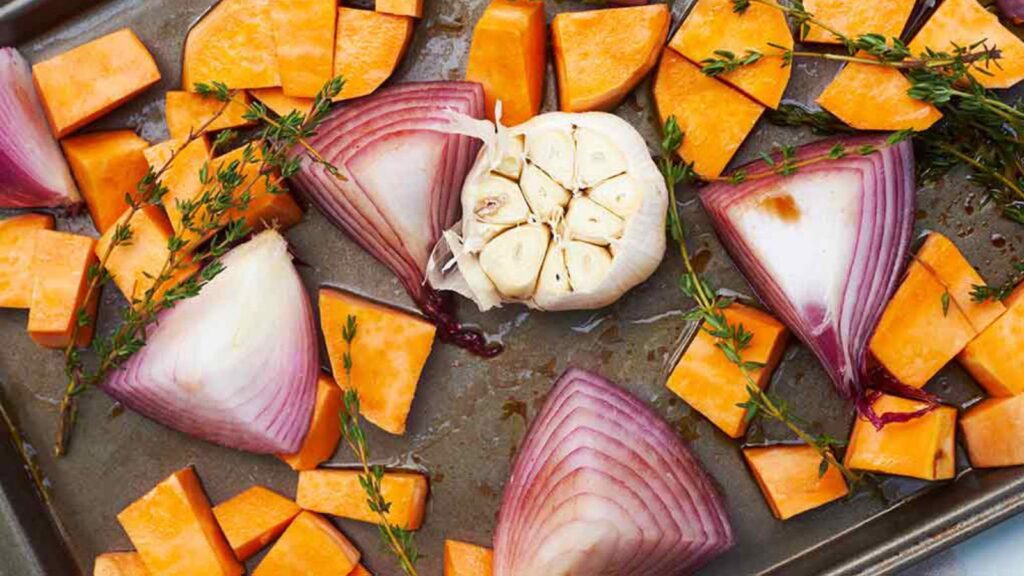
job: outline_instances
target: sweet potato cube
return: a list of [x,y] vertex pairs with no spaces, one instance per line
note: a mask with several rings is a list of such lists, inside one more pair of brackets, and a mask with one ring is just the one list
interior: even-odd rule
[[[819,21],[848,37],[852,38],[871,33],[881,34],[887,39],[900,36],[908,20],[915,5],[915,0],[888,0],[881,2],[852,2],[848,0],[804,0],[804,7]],[[803,40],[809,42],[839,44],[841,43],[831,32],[811,23]]]
[[822,457],[815,448],[807,445],[781,445],[743,449],[744,456],[775,517],[784,520],[848,495],[848,488],[841,472],[830,464],[823,475],[821,473]]
[[1008,310],[965,347],[958,357],[960,363],[991,396],[1002,397],[1014,396],[1024,394],[1024,364],[1019,356],[1024,347],[1024,284],[1022,284],[1006,302]]
[[32,266],[37,230],[53,230],[55,221],[51,215],[43,214],[27,213],[10,217],[0,220],[0,308],[30,308],[34,281]]
[[342,7],[338,11],[336,40],[334,58],[334,75],[344,77],[345,83],[335,100],[345,100],[372,94],[389,78],[402,60],[413,32],[414,19],[407,16],[398,16],[381,12]]
[[134,196],[140,181],[147,175],[148,165],[143,152],[150,144],[128,129],[108,132],[100,132],[71,137],[62,141],[62,147],[88,208],[96,229],[101,234],[107,231],[128,208],[126,196],[130,194]]
[[317,514],[309,511],[301,511],[253,572],[253,576],[334,576],[350,573],[358,564],[361,555],[351,542],[328,521]]
[[212,132],[225,129],[251,125],[252,122],[244,118],[250,102],[249,96],[243,91],[238,92],[227,105],[211,96],[205,96],[185,91],[168,91],[165,97],[165,116],[171,140],[185,140],[192,133]]
[[150,572],[146,568],[140,556],[137,552],[115,552],[111,553],[105,553],[96,557],[94,564],[93,576],[149,576]]
[[705,59],[718,57],[715,51],[728,51],[739,57],[746,55],[748,51],[758,51],[764,55],[759,61],[719,76],[723,80],[765,106],[776,109],[789,82],[792,66],[783,66],[780,47],[793,49],[792,35],[784,14],[778,9],[752,2],[743,14],[735,13],[733,0],[698,0],[670,42],[670,47],[693,62],[700,63]]
[[368,421],[393,434],[403,434],[421,373],[432,348],[436,326],[416,316],[374,303],[346,292],[323,287],[319,293],[321,326],[333,372],[343,387],[344,363],[343,358],[347,347],[343,337],[343,331],[349,315],[357,316],[358,334],[352,345],[354,357],[360,360],[353,362],[351,381],[359,396],[361,413]]
[[118,514],[117,518],[151,573],[163,576],[228,575],[241,575],[244,569],[236,559],[217,523],[207,498],[193,469],[189,467],[176,472]]
[[247,206],[234,209],[228,214],[228,219],[233,220],[242,218],[252,231],[259,231],[269,227],[274,227],[281,230],[289,228],[302,220],[302,211],[291,195],[286,190],[284,182],[278,178],[270,178],[276,190],[270,188],[267,177],[260,174],[261,156],[258,145],[253,144],[254,162],[245,162],[245,147],[238,148],[214,159],[211,163],[211,174],[228,169],[237,161],[239,174],[244,178],[244,182],[236,191],[236,198],[247,192],[251,198]]
[[[746,378],[740,368],[726,358],[720,349],[716,347],[716,339],[700,328],[667,380],[667,387],[720,428],[724,433],[734,438],[742,438],[746,429],[745,409],[738,406],[749,398]],[[749,373],[757,386],[763,389],[768,385],[773,371],[782,357],[788,338],[788,332],[783,324],[764,312],[738,304],[734,304],[722,311],[730,324],[740,325],[753,334],[749,347],[744,351],[743,360],[764,363],[766,367]]]
[[665,123],[670,116],[674,116],[685,136],[678,153],[686,162],[692,162],[697,173],[708,180],[718,177],[754,127],[765,108],[724,83],[703,74],[698,67],[672,50],[665,49],[654,83],[653,92],[661,124]]
[[97,261],[94,251],[96,240],[89,237],[44,229],[36,231],[31,271],[33,278],[33,286],[28,319],[29,336],[39,345],[49,348],[64,348],[69,344],[72,331],[83,307],[92,321],[78,330],[76,345],[85,346],[91,342],[95,322],[99,291],[95,291],[89,302],[85,302],[89,282],[88,271]]
[[[955,470],[955,432],[957,412],[953,407],[941,406],[924,415],[906,422],[888,423],[880,431],[861,415],[855,422],[845,457],[845,465],[852,469],[911,477],[927,480],[942,480],[954,478]],[[883,394],[874,401],[873,408],[878,415],[889,412],[914,412],[926,407],[926,403]]]
[[59,139],[103,116],[159,81],[161,76],[153,57],[131,29],[125,28],[89,42],[33,66],[33,78],[53,133]]
[[[378,523],[379,517],[368,506],[365,492],[359,481],[361,470],[322,470],[299,471],[296,501],[303,509],[365,522]],[[428,492],[428,479],[420,473],[396,472],[386,472],[381,482],[382,493],[385,500],[391,503],[388,519],[390,523],[408,530],[417,530],[422,524]]]
[[279,116],[284,117],[295,111],[304,116],[308,114],[312,109],[314,101],[309,98],[298,98],[285,95],[280,88],[265,88],[248,91],[252,96],[261,102],[269,109]]
[[951,306],[956,306],[966,317],[976,332],[980,333],[1005,312],[1006,308],[1002,303],[994,301],[977,302],[971,297],[975,285],[985,285],[985,282],[953,243],[947,237],[935,232],[929,234],[916,257],[938,280],[947,290],[950,296]]
[[276,48],[271,20],[272,0],[221,0],[189,32],[185,41],[182,79],[183,89],[195,92],[195,84],[219,81],[234,89],[261,88],[281,85]]
[[493,553],[491,549],[464,542],[452,540],[445,540],[443,567],[443,576],[492,576]]
[[998,60],[976,64],[983,72],[974,73],[975,79],[986,88],[1009,88],[1024,78],[1024,43],[1016,35],[1001,24],[997,15],[987,10],[976,0],[944,0],[909,44],[910,50],[916,55],[931,49],[938,52],[952,53],[956,46],[969,47],[984,39],[987,46],[998,48],[1002,56]]
[[976,468],[1015,466],[1024,464],[1024,405],[1024,395],[1018,395],[1014,397],[986,399],[967,410],[960,420],[960,424],[971,463]]
[[552,22],[552,34],[561,110],[568,112],[610,110],[618,106],[624,99],[654,67],[667,37],[670,21],[670,12],[665,4],[650,5],[559,13]]
[[546,70],[546,28],[543,3],[532,1],[493,0],[475,26],[466,72],[466,80],[480,83],[484,89],[488,119],[495,120],[495,103],[500,100],[503,107],[503,124],[511,126],[519,124],[535,116],[541,108]]
[[[863,63],[849,62],[836,76],[816,100],[818,104],[848,125],[859,130],[878,130],[887,131],[908,130],[923,131],[942,118],[942,113],[932,104],[910,97],[907,93],[911,86],[910,82],[899,70]],[[847,4],[873,8],[872,3]]]
[[253,487],[214,507],[213,513],[237,559],[243,562],[255,554],[280,535],[301,510],[294,502],[262,486]]
[[279,454],[278,457],[296,471],[315,469],[318,465],[332,457],[341,437],[339,413],[344,408],[342,391],[331,377],[322,373],[318,380],[315,404],[310,428],[299,451],[293,454]]
[[[200,171],[211,159],[211,151],[209,143],[204,135],[186,145],[184,140],[169,140],[153,146],[143,151],[150,167],[156,173],[163,171],[159,182],[168,189],[161,200],[175,234],[182,234],[186,228],[182,221],[182,212],[179,207],[179,203],[198,198],[205,189],[199,177]],[[194,246],[199,240],[196,234],[190,232],[185,235]],[[193,226],[198,225],[202,215],[201,211],[193,217]]]
[[283,93],[290,96],[313,98],[332,77],[334,60],[335,30],[338,2],[334,0],[271,0],[270,18],[272,22],[278,63]]
[[375,10],[379,12],[396,15],[407,16],[415,18],[422,18],[423,14],[423,0],[375,0]]
[[348,576],[373,576],[373,574],[361,564],[359,564],[350,572]]

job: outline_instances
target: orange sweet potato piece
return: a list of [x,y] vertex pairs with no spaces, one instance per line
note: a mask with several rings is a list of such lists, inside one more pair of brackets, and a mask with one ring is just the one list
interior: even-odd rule
[[348,576],[374,576],[370,571],[360,564],[351,571]]
[[991,396],[1004,397],[1024,394],[1024,362],[1021,362],[1020,353],[1024,348],[1024,284],[1022,284],[1006,302],[1007,312],[990,325],[968,344],[958,357],[960,363]]
[[[183,147],[185,140],[169,140],[145,149],[144,154],[151,169],[156,173],[163,171],[159,181],[168,190],[161,200],[175,233],[182,233],[185,229],[178,203],[199,197],[203,190],[199,175],[201,168],[211,160],[211,151],[209,143],[204,135]],[[192,242],[197,243],[198,239],[192,234]]]
[[[953,407],[941,406],[924,415],[907,422],[889,423],[879,431],[863,417],[858,417],[851,434],[844,462],[847,467],[853,469],[918,478],[925,480],[940,480],[951,479],[955,472],[955,432],[957,412]],[[925,403],[883,394],[873,404],[874,410],[880,414],[888,412],[912,412],[927,407]]]
[[105,553],[96,557],[94,564],[93,576],[149,576],[150,574],[140,556],[137,552],[114,552],[112,553]]
[[654,67],[667,37],[670,21],[670,12],[665,4],[559,13],[552,22],[552,34],[561,110],[571,112],[614,109]]
[[254,486],[213,508],[213,513],[225,537],[238,560],[243,562],[255,554],[280,535],[301,510],[294,502],[262,486]]
[[308,432],[299,451],[293,454],[279,454],[278,457],[296,471],[314,469],[333,455],[341,437],[339,414],[343,407],[343,398],[342,391],[331,377],[322,373],[318,380],[316,397],[312,421]]
[[724,83],[703,74],[699,68],[672,50],[665,49],[653,86],[655,102],[662,126],[670,116],[675,116],[680,128],[685,135],[679,154],[686,162],[692,162],[697,173],[708,180],[718,177],[754,127],[765,108]]
[[253,576],[334,576],[350,573],[358,564],[361,555],[351,542],[328,521],[317,514],[309,511],[302,511],[292,522],[253,572]]
[[[376,524],[379,516],[368,507],[365,491],[358,480],[362,470],[320,470],[299,471],[296,501],[303,509]],[[408,530],[417,530],[422,524],[428,492],[428,479],[422,474],[405,472],[386,472],[381,482],[383,498],[392,504],[387,517],[390,523]]]
[[60,138],[103,116],[160,80],[161,76],[153,57],[133,32],[125,28],[87,43],[33,66],[33,79],[54,135]]
[[749,50],[756,50],[764,54],[760,61],[720,76],[722,80],[732,85],[763,105],[773,108],[778,106],[790,78],[791,66],[784,66],[779,49],[771,44],[789,49],[793,49],[793,40],[784,13],[764,4],[752,3],[743,14],[737,14],[733,9],[733,0],[698,0],[669,44],[671,48],[695,63],[699,63],[708,58],[716,57],[715,51],[725,50],[742,58]]
[[333,372],[338,379],[344,374],[343,356],[347,348],[342,334],[349,315],[356,315],[358,323],[358,335],[353,344],[353,354],[362,360],[353,364],[351,382],[359,394],[361,414],[369,421],[392,434],[403,434],[421,373],[432,348],[436,326],[416,316],[377,304],[348,293],[323,287],[319,293],[319,302],[321,325]]
[[375,0],[375,10],[379,12],[396,15],[407,16],[415,18],[422,18],[423,14],[423,0]]
[[959,421],[972,467],[980,468],[1014,466],[1024,464],[1024,395],[1018,395],[1014,397],[986,399],[968,409]]
[[[250,102],[249,97],[244,91],[238,92],[229,104],[225,107],[224,103],[212,97],[207,97],[187,91],[170,91],[166,93],[165,112],[166,120],[171,139],[186,140],[190,133],[211,132],[225,129],[251,125],[252,122],[244,118]],[[217,115],[223,107],[223,112]]]
[[950,294],[951,305],[955,305],[966,317],[976,332],[981,332],[1007,310],[1002,303],[993,301],[975,302],[971,295],[976,285],[985,285],[984,281],[959,250],[949,239],[941,234],[933,232],[929,234],[925,242],[917,253],[916,259],[920,262],[934,275]]
[[[816,100],[818,104],[848,125],[859,130],[878,130],[887,131],[908,130],[923,131],[942,118],[942,113],[933,105],[910,97],[907,93],[911,86],[910,81],[898,70],[870,64],[851,62],[842,69]],[[872,6],[867,3],[856,3],[849,5]]]
[[833,466],[829,466],[824,474],[819,474],[822,458],[815,448],[807,445],[780,445],[742,449],[744,456],[775,517],[784,520],[848,495],[848,488],[841,472]]
[[29,308],[31,303],[34,279],[32,272],[32,264],[37,230],[52,230],[54,226],[54,219],[51,215],[28,213],[8,217],[0,221],[0,308]]
[[259,173],[261,158],[258,145],[253,144],[256,162],[244,162],[245,147],[240,147],[214,159],[211,163],[211,173],[228,168],[237,160],[240,174],[244,177],[244,182],[236,191],[236,195],[248,192],[251,198],[247,207],[232,210],[227,217],[232,220],[243,218],[252,231],[258,231],[269,227],[273,227],[284,230],[300,222],[302,218],[302,210],[285,188],[284,182],[277,178],[271,179],[279,191],[274,194],[268,186],[267,178]]
[[915,54],[920,54],[929,48],[936,51],[953,52],[954,46],[969,47],[982,40],[990,47],[997,47],[1001,53],[1001,58],[993,62],[978,64],[987,74],[979,72],[974,74],[979,83],[988,88],[1009,88],[1024,78],[1024,43],[1013,32],[1002,26],[997,15],[987,10],[975,0],[944,0],[909,44],[910,50]]
[[87,205],[96,229],[102,234],[129,208],[124,197],[129,194],[134,195],[138,185],[148,172],[148,165],[143,152],[150,144],[128,129],[108,132],[98,132],[68,138],[62,141],[62,147]]
[[412,36],[414,21],[411,17],[388,14],[373,11],[342,7],[338,9],[337,32],[334,60],[334,75],[343,77],[345,81],[343,88],[335,100],[346,100],[370,94],[379,88],[392,74],[402,59]]
[[[31,268],[33,286],[28,321],[28,331],[31,338],[39,345],[49,348],[64,348],[69,344],[72,331],[80,310],[84,308],[91,319],[95,319],[99,292],[95,291],[89,302],[85,302],[89,282],[88,269],[97,262],[94,252],[96,240],[89,237],[44,229],[35,231],[35,244]],[[79,347],[88,345],[92,338],[95,321],[79,329],[76,343]]]
[[117,518],[151,573],[162,576],[241,575],[244,568],[236,559],[227,541],[218,526],[208,500],[193,469],[188,467],[174,473],[118,514]]
[[273,27],[282,91],[288,96],[313,98],[332,77],[334,60],[335,30],[338,2],[334,0],[271,0],[270,16]]
[[234,89],[272,87],[281,85],[276,48],[270,15],[272,0],[220,0],[189,32],[185,41],[182,80],[184,90],[195,91],[196,83],[207,83],[219,81]]
[[[749,398],[746,379],[743,372],[734,363],[730,362],[716,346],[716,340],[701,328],[697,333],[669,377],[666,386],[732,438],[739,438],[744,435],[747,425],[744,408],[737,406]],[[722,311],[730,324],[740,325],[753,334],[749,348],[744,351],[743,360],[765,363],[766,367],[749,374],[762,390],[769,383],[772,372],[780,360],[788,339],[788,332],[783,324],[764,312],[735,303]]]
[[[915,0],[887,0],[880,2],[852,2],[848,0],[804,0],[804,6],[808,12],[814,14],[816,20],[822,22],[831,28],[851,38],[870,33],[880,34],[887,38],[899,37],[915,5]],[[833,34],[816,25],[811,24],[803,40],[809,42],[837,44],[841,43]]]
[[296,111],[303,115],[308,114],[312,109],[314,101],[308,98],[298,98],[285,95],[280,88],[266,88],[260,89],[250,90],[249,93],[277,115],[283,117],[289,115],[292,111]]
[[487,115],[494,122],[495,103],[500,99],[503,107],[503,123],[510,126],[524,122],[537,114],[541,108],[546,70],[546,28],[543,3],[532,1],[492,0],[475,27],[466,72],[466,80],[481,83],[484,89]]
[[446,540],[444,545],[443,576],[492,576],[493,553],[491,549],[464,542],[452,540]]

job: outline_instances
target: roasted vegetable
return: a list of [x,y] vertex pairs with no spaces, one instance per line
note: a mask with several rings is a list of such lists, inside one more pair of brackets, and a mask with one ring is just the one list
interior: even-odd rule
[[136,196],[137,185],[145,176],[149,168],[143,152],[150,144],[130,130],[98,132],[63,139],[61,144],[88,208],[96,230],[102,234],[108,230],[128,208],[126,196]]
[[292,501],[262,486],[253,486],[212,509],[214,516],[237,559],[243,562],[254,555],[279,536],[300,512],[299,506]]
[[821,456],[814,447],[806,445],[780,445],[764,447],[744,448],[743,454],[775,517],[784,520],[846,496],[849,490],[842,474],[836,467],[823,463]]
[[356,568],[360,558],[360,554],[353,544],[328,521],[315,513],[307,511],[301,511],[253,572],[253,576],[334,576],[348,574]]
[[199,134],[204,126],[207,133],[225,129],[251,125],[253,123],[244,117],[250,104],[250,99],[247,93],[243,91],[238,92],[227,105],[215,98],[186,91],[168,91],[165,96],[165,117],[171,140],[184,140],[192,133]]
[[[960,420],[960,424],[971,463],[976,468],[1015,466],[1024,464],[1024,395],[1017,395],[1012,397],[987,399],[980,402],[966,411]],[[1019,349],[1014,352],[1019,354]]]
[[336,451],[341,435],[341,430],[338,415],[343,408],[342,391],[331,377],[321,373],[317,385],[317,391],[313,414],[309,429],[300,449],[293,454],[278,454],[279,458],[295,470],[311,470],[330,458]]
[[334,77],[335,36],[338,11],[336,0],[271,0],[269,13],[273,31],[277,62],[283,94],[293,97],[312,98]]
[[[95,318],[99,292],[96,292],[90,302],[85,302],[89,270],[97,261],[94,250],[97,241],[90,237],[48,230],[38,230],[35,234],[34,250],[31,266],[33,285],[28,320],[28,331],[31,338],[40,345],[49,348],[65,348],[69,344],[75,323],[79,321],[79,311],[84,308],[89,318]],[[91,342],[95,323],[91,322],[77,332],[76,346],[86,346]]]
[[1004,303],[1008,310],[984,330],[965,347],[958,357],[959,362],[991,396],[1006,397],[1024,394],[1024,364],[1019,356],[1024,348],[1024,285],[1022,283]]
[[[360,480],[361,470],[310,470],[300,472],[295,502],[304,509],[340,517],[373,523],[379,522],[379,515],[369,507],[366,494]],[[422,525],[429,488],[427,478],[420,473],[386,472],[381,480],[382,497],[391,505],[387,513],[388,522],[405,530],[417,530]]]
[[52,230],[54,226],[54,219],[51,215],[30,213],[8,217],[0,221],[0,308],[29,308],[31,304],[35,276],[32,267],[36,241],[36,230]]
[[444,553],[443,576],[491,576],[493,572],[493,550],[461,541],[445,540]]
[[341,7],[338,11],[337,36],[334,60],[334,75],[341,77],[346,81],[336,100],[352,99],[373,93],[391,76],[401,61],[412,37],[414,22],[412,18],[372,11]]
[[183,89],[194,92],[198,83],[222,82],[232,89],[277,87],[282,85],[271,19],[272,0],[221,0],[188,33],[184,48],[182,78]]

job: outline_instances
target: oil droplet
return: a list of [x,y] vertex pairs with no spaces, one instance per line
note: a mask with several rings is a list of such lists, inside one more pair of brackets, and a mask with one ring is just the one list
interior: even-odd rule
[[605,345],[614,345],[623,342],[620,333],[618,325],[612,325],[603,331],[598,338],[599,342]]
[[922,209],[918,209],[916,212],[915,217],[917,221],[923,220],[928,217],[928,213],[926,210]]
[[521,417],[525,423],[527,416],[527,408],[526,403],[514,398],[510,398],[502,405],[502,413],[501,420],[507,420],[514,415]]
[[124,407],[121,403],[115,402],[111,407],[108,413],[108,418],[112,419],[116,418],[124,413]]
[[691,260],[695,271],[699,274],[703,274],[706,270],[712,258],[712,254],[710,250],[706,248],[699,248],[694,254]]
[[786,193],[772,196],[761,201],[761,205],[769,212],[784,222],[795,222],[799,220],[801,215],[800,209],[792,195]]
[[1006,237],[1001,234],[997,233],[992,233],[990,239],[992,245],[997,248],[1002,248],[1006,246],[1007,242]]
[[537,368],[536,371],[539,373],[552,378],[556,376],[557,366],[557,360],[554,356],[546,362]]

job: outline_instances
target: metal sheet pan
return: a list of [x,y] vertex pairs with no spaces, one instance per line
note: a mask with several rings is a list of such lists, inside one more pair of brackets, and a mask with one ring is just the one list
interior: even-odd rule
[[[439,346],[432,355],[419,389],[406,436],[398,438],[373,430],[368,441],[381,463],[429,470],[433,486],[426,524],[417,539],[424,554],[423,575],[439,576],[444,538],[489,542],[511,456],[556,375],[570,364],[591,368],[624,385],[675,424],[721,487],[739,538],[737,547],[701,572],[710,575],[783,574],[883,574],[892,572],[1024,509],[1024,469],[970,471],[961,452],[957,480],[936,485],[897,479],[884,480],[879,495],[866,492],[784,523],[774,520],[743,463],[738,446],[665,390],[663,373],[686,328],[678,310],[686,305],[675,286],[680,264],[670,255],[654,277],[610,308],[595,312],[540,314],[510,307],[483,316],[463,302],[461,314],[507,344],[506,354],[486,362],[451,347]],[[95,554],[130,547],[115,518],[117,512],[174,470],[193,463],[213,501],[220,501],[255,483],[293,494],[296,475],[273,457],[250,455],[202,443],[131,413],[121,413],[100,393],[87,394],[81,405],[81,422],[70,455],[55,461],[48,450],[55,431],[56,405],[63,384],[60,353],[38,349],[27,337],[23,311],[1,310],[0,315],[0,385],[26,446],[36,446],[51,505],[40,504],[29,483],[6,471],[15,455],[1,454],[0,494],[17,508],[0,503],[5,532],[0,532],[0,574],[74,574],[66,564],[41,564],[46,556],[61,556],[64,545],[82,570],[90,571]],[[214,0],[113,0],[105,2],[54,0],[0,0],[0,40],[15,44],[34,62],[126,25],[131,27],[154,52],[165,79],[157,86],[88,129],[132,128],[154,143],[165,138],[162,92],[179,86],[180,50],[188,28]],[[919,230],[936,229],[954,237],[987,278],[1000,280],[1022,242],[1021,231],[978,204],[961,175],[919,193]],[[391,274],[310,208],[303,224],[289,233],[311,294],[321,284],[339,285],[405,308],[411,304]],[[410,53],[394,80],[462,78],[472,26],[487,0],[428,0],[427,16],[419,23]],[[793,344],[773,379],[772,390],[789,400],[822,431],[845,437],[853,417],[807,349]],[[717,242],[711,228],[690,194],[683,194],[683,211],[696,251],[713,283],[743,292],[747,286]],[[786,97],[809,103],[836,71],[828,64],[799,62]],[[396,574],[393,564],[379,548],[373,527],[342,521],[339,526],[365,551],[368,566],[380,575]],[[954,365],[938,376],[930,389],[960,406],[981,396],[980,390]],[[635,124],[654,147],[658,135],[646,83],[616,112]],[[738,155],[741,162],[773,144],[808,141],[812,135],[762,125]],[[64,528],[35,533],[22,519],[47,515],[49,509]],[[123,304],[115,290],[104,292],[101,327],[108,329],[116,307]],[[751,431],[751,442],[786,438],[778,427],[760,426]],[[87,216],[59,219],[61,229],[93,233]],[[581,9],[581,1],[549,2],[548,11]],[[689,2],[677,2],[674,11],[677,23]],[[352,464],[341,451],[332,465]],[[550,78],[546,108],[555,108]]]

